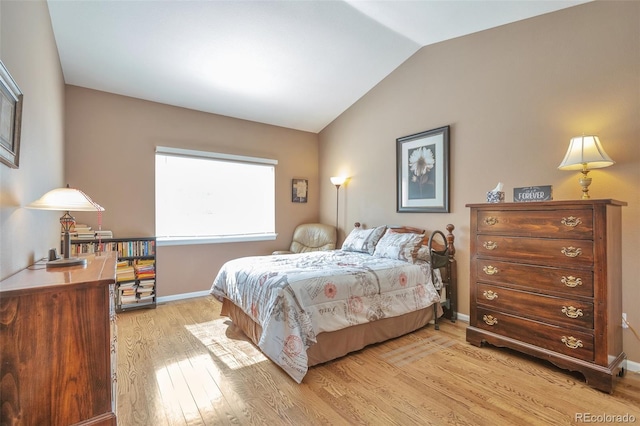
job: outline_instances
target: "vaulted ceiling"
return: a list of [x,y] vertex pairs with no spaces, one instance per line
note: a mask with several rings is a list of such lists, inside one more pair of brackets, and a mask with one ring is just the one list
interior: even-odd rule
[[312,132],[320,131],[423,46],[573,6],[586,1],[511,1],[353,0],[270,0],[255,1],[185,0],[141,1],[91,0],[48,0],[52,24],[65,80],[67,84],[233,117]]

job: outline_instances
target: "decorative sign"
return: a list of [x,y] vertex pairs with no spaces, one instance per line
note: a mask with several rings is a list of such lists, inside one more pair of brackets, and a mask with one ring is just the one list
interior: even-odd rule
[[514,192],[513,199],[514,202],[527,202],[552,201],[552,188],[551,184],[546,186],[538,186],[526,187],[514,188]]

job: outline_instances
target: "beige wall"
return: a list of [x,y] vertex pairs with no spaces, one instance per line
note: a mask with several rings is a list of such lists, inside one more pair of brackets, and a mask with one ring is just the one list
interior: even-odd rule
[[46,192],[63,184],[63,153],[64,83],[46,1],[19,2],[15,1],[0,1],[0,58],[24,94],[19,169],[12,169],[0,163],[0,280],[26,267],[46,255],[48,249],[58,245],[60,228],[59,221],[60,213],[24,209],[24,206],[38,198]]
[[[552,184],[556,199],[578,198],[577,173],[557,171],[570,137],[584,132],[598,134],[616,165],[591,172],[593,198],[617,198],[630,203],[623,211],[623,307],[636,330],[640,327],[640,313],[631,305],[640,298],[640,263],[635,260],[640,244],[640,47],[640,4],[636,2],[595,2],[423,48],[318,135],[212,115],[79,88],[64,86],[45,1],[1,2],[0,7],[0,56],[25,94],[20,168],[16,170],[0,165],[0,279],[29,265],[57,243],[59,213],[33,211],[22,208],[45,192],[67,182],[84,190],[106,208],[102,225],[120,236],[153,235],[153,149],[157,144],[277,158],[280,162],[277,171],[277,242],[167,247],[158,250],[159,296],[206,290],[221,264],[229,258],[286,248],[295,224],[320,219],[327,224],[335,221],[335,190],[328,177],[342,173],[352,178],[340,191],[340,220],[342,238],[356,220],[371,226],[382,224],[409,224],[432,229],[452,222],[457,227],[461,312],[468,313],[468,211],[464,204],[484,201],[485,193],[499,181],[505,182],[508,201],[513,187]],[[451,124],[451,214],[396,214],[395,138]],[[296,176],[310,179],[310,201],[305,205],[290,202],[290,180]],[[630,359],[640,363],[640,344],[628,330],[623,344]],[[79,214],[77,219],[96,226],[96,215]]]
[[[630,205],[623,210],[623,308],[635,328],[640,330],[640,314],[635,305],[640,298],[640,263],[637,258],[640,247],[640,63],[640,2],[594,2],[423,48],[320,133],[320,175],[323,199],[331,200],[336,190],[329,184],[329,176],[341,173],[352,176],[341,197],[341,224],[348,229],[357,220],[372,226],[383,224],[404,224],[433,229],[451,223],[456,226],[460,282],[459,311],[469,314],[469,212],[464,204],[484,202],[486,192],[502,180],[509,202],[514,186],[553,185],[555,199],[577,199],[581,195],[577,172],[557,171],[571,137],[585,132],[599,135],[607,152],[617,163],[612,167],[590,172],[593,182],[590,189],[592,198],[612,198],[627,201]],[[451,125],[451,214],[396,214],[396,138],[445,125]],[[633,361],[640,362],[640,343],[629,330],[624,332],[624,349]],[[335,216],[335,201],[321,204],[320,218],[329,223]]]
[[[288,248],[294,228],[301,223],[317,221],[319,208],[318,155],[317,135],[309,133],[230,118],[67,85],[66,94],[66,161],[65,177],[70,184],[83,190],[106,209],[102,217],[103,229],[113,230],[115,237],[150,236],[155,235],[154,152],[156,146],[176,147],[276,159],[276,224],[277,240],[267,242],[160,247],[158,251],[157,287],[159,296],[164,296],[208,290],[220,266],[227,260],[242,256],[268,254],[275,250]],[[291,198],[291,178],[309,178],[309,201],[305,203],[292,203]],[[97,227],[97,215],[90,213],[77,213],[76,220]]]

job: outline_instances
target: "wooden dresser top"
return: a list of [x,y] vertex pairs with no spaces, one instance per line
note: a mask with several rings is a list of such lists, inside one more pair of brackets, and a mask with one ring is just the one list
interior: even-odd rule
[[539,202],[520,202],[488,203],[466,204],[466,207],[477,208],[493,208],[498,210],[515,209],[546,208],[552,207],[563,208],[563,207],[570,208],[593,205],[607,205],[626,206],[627,202],[611,199],[588,199],[586,200],[578,199],[576,200],[563,200]]
[[98,255],[87,255],[87,266],[72,266],[46,269],[46,261],[38,262],[0,282],[0,297],[8,295],[13,292],[26,293],[33,291],[62,286],[73,286],[85,284],[98,285],[107,285],[115,282],[115,274],[116,256],[111,252]]

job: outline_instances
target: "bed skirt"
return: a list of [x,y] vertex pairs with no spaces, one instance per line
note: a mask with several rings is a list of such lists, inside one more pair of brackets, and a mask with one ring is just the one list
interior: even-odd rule
[[[396,317],[386,318],[373,322],[362,324],[331,332],[325,332],[318,334],[316,343],[307,349],[309,367],[332,360],[361,349],[368,345],[385,341],[411,332],[423,327],[434,319],[434,308],[432,306],[421,310],[412,312]],[[222,306],[221,315],[229,317],[237,327],[241,329],[248,338],[257,346],[262,332],[262,327],[258,324],[241,309],[225,298]],[[442,309],[438,303],[438,316],[442,315]]]

